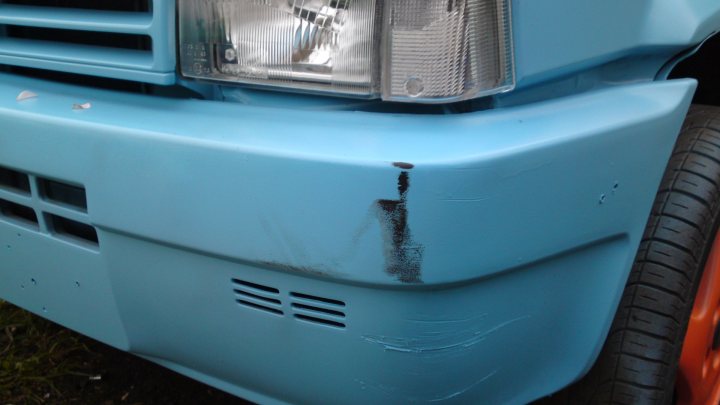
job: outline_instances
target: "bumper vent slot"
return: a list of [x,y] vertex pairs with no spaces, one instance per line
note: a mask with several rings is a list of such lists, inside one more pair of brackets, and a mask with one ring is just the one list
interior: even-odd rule
[[311,323],[337,329],[346,329],[346,303],[340,300],[296,292],[289,292],[289,307],[283,307],[283,300],[288,299],[278,288],[240,279],[234,277],[231,281],[236,303],[246,308],[282,316],[286,315],[290,318],[307,323]]
[[13,224],[27,228],[82,247],[97,250],[99,246],[99,238],[96,230],[90,223],[90,219],[87,213],[88,208],[86,191],[83,186],[40,177],[13,169],[0,167],[0,219]]
[[327,319],[299,314],[295,314],[295,318],[302,321],[314,323],[323,325],[328,326],[340,328],[345,328],[345,324],[343,323]]
[[326,304],[338,307],[344,307],[345,303],[339,300],[331,299],[302,293],[292,292],[291,295],[296,298],[309,301],[314,301],[322,304]]
[[92,226],[79,222],[51,214],[46,214],[46,221],[50,230],[53,234],[62,238],[67,238],[77,242],[86,243],[97,246],[98,244],[98,238],[97,233]]
[[39,224],[37,216],[35,212],[32,208],[28,207],[5,200],[0,199],[0,214],[6,219],[17,224],[36,230],[39,228]]
[[174,25],[175,2],[163,0],[127,1],[66,0],[0,0],[0,64],[36,68],[157,84],[173,84],[175,76]]
[[236,296],[236,302],[245,307],[279,315],[283,315],[282,304],[280,297],[279,290],[275,288],[259,284],[237,279],[232,279],[233,290]]
[[87,201],[85,189],[83,187],[70,184],[47,179],[38,179],[40,192],[43,198],[43,199],[85,212],[87,211]]
[[237,279],[233,279],[233,283],[237,284],[237,285],[242,287],[242,288],[250,290],[254,290],[258,292],[267,293],[277,295],[279,294],[279,290],[275,288],[262,285],[258,284]]
[[12,191],[19,192],[26,194],[30,194],[30,185],[29,178],[26,174],[10,169],[0,167],[0,186],[8,189]]
[[243,299],[238,299],[235,301],[239,304],[250,308],[259,310],[279,315],[283,315],[283,312],[281,310],[271,307],[263,305],[257,304],[251,301]]
[[295,318],[299,320],[338,328],[345,328],[345,304],[343,301],[301,293],[291,292],[291,297],[293,301],[291,305]]
[[300,310],[311,311],[319,314],[336,316],[343,317],[346,315],[342,312],[338,311],[324,308],[320,307],[315,307],[303,304],[293,303],[292,307]]

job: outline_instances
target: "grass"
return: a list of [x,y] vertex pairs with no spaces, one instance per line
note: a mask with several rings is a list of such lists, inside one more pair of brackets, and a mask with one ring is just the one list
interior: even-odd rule
[[91,380],[93,354],[81,336],[18,308],[0,300],[0,403],[27,403],[42,404],[53,398],[73,399],[64,394],[59,387],[66,387],[69,383],[73,385]]
[[105,405],[124,404],[140,405],[161,404],[198,404],[203,403],[248,405],[249,403],[129,354],[125,353],[83,336],[0,300],[0,404],[101,404]]

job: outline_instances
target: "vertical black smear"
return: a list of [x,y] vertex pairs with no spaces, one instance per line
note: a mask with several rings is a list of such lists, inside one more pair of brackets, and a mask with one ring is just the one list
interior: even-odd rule
[[407,195],[410,186],[409,175],[408,171],[402,171],[398,178],[398,186],[399,200],[377,200],[378,216],[383,232],[386,267],[386,272],[404,283],[421,283],[421,265],[424,246],[414,243],[408,224]]
[[399,177],[398,178],[398,191],[400,195],[400,198],[403,203],[406,199],[406,195],[409,188],[409,175],[407,171],[402,171]]

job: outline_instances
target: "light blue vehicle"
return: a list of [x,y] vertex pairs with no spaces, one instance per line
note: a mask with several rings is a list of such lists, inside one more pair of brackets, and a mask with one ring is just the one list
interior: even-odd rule
[[[720,113],[711,107],[695,107],[673,151],[699,82],[675,71],[677,64],[697,52],[719,49],[720,3],[717,0],[0,0],[0,298],[123,350],[258,403],[522,403],[542,399],[554,402],[703,403],[718,395],[716,321],[689,328],[700,337],[682,349],[698,349],[704,358],[679,360],[695,294],[712,297],[720,248],[713,248],[720,208]],[[700,77],[700,95],[720,94],[707,59],[687,59],[687,74]]]

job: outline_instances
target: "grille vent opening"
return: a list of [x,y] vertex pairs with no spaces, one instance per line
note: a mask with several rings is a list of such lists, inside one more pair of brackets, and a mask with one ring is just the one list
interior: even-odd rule
[[4,187],[13,191],[20,192],[24,194],[30,194],[30,184],[28,175],[11,169],[0,167],[0,187]]
[[279,290],[275,288],[262,285],[258,284],[237,279],[233,279],[233,283],[234,283],[247,288],[274,294],[279,294]]
[[39,228],[37,215],[33,209],[28,207],[5,200],[0,199],[0,214],[4,217],[16,223],[30,227],[35,230]]
[[[167,0],[0,0],[0,72],[19,69],[41,77],[64,80],[71,74],[85,76],[80,85],[95,87],[95,79],[89,81],[88,76],[116,80],[112,82],[104,81],[103,85],[116,86],[123,82],[132,83],[133,91],[147,92],[150,87],[153,92],[174,97],[176,93],[185,94],[176,83],[176,58],[173,38],[176,24],[173,17],[176,1]],[[58,72],[57,77],[40,71]]]
[[43,199],[86,212],[87,210],[87,199],[84,187],[47,179],[38,178],[40,192]]
[[345,328],[345,324],[343,323],[327,319],[309,316],[304,315],[300,314],[295,314],[295,318],[304,321],[323,325],[340,328]]
[[[297,292],[289,292],[290,306],[289,315],[299,321],[339,329],[346,328],[345,302],[335,299]],[[277,315],[284,316],[283,303],[284,295],[281,295],[278,288],[236,278],[231,279],[236,303],[244,307]]]
[[0,4],[8,4],[30,6],[67,8],[109,11],[142,12],[150,12],[150,0],[133,0],[111,1],[85,0],[1,0]]
[[[86,191],[83,186],[36,176],[0,166],[0,189],[10,198],[8,191],[24,195],[27,201],[20,201],[27,205],[20,204],[0,198],[0,218],[6,219],[18,225],[27,227],[34,231],[49,234],[54,237],[86,247],[96,248],[100,245],[96,229],[90,224],[90,220],[87,214],[87,198]],[[57,208],[61,207],[75,211],[65,214]],[[59,213],[51,213],[46,211],[60,211]],[[69,216],[75,219],[67,218],[63,215]],[[43,199],[46,203],[39,203]]]
[[77,241],[97,246],[99,242],[96,230],[92,226],[65,218],[51,214],[45,214],[47,224],[53,234],[66,238],[73,241]]
[[332,299],[301,293],[293,292],[292,291],[291,296],[302,299],[305,299],[311,301],[317,301],[323,303],[341,307],[345,307],[345,303],[343,301]]
[[295,292],[291,292],[291,297],[293,300],[291,307],[294,313],[294,317],[299,320],[337,328],[346,328],[345,319],[346,316],[344,311],[345,305],[344,301]]
[[[104,77],[140,83],[151,83],[159,85],[173,85],[175,62],[169,38],[174,31],[174,22],[164,17],[171,14],[175,1],[166,0],[123,0],[119,1],[77,0],[0,0],[0,71],[20,67]],[[164,18],[152,18],[157,12]],[[86,79],[84,85],[92,82]]]
[[236,296],[236,302],[240,305],[250,308],[278,315],[283,315],[282,306],[278,289],[273,287],[263,285],[233,278],[232,280],[233,290]]
[[79,45],[97,46],[111,48],[149,51],[153,48],[151,38],[147,35],[103,32],[45,28],[39,27],[5,25],[5,36],[9,38],[64,43]]
[[324,314],[342,317],[346,315],[342,312],[338,311],[319,307],[315,307],[303,304],[293,303],[291,307],[303,310],[314,311]]
[[242,299],[237,299],[236,302],[241,305],[251,308],[279,315],[283,315],[282,311],[278,309],[262,305],[254,303],[250,301]]

